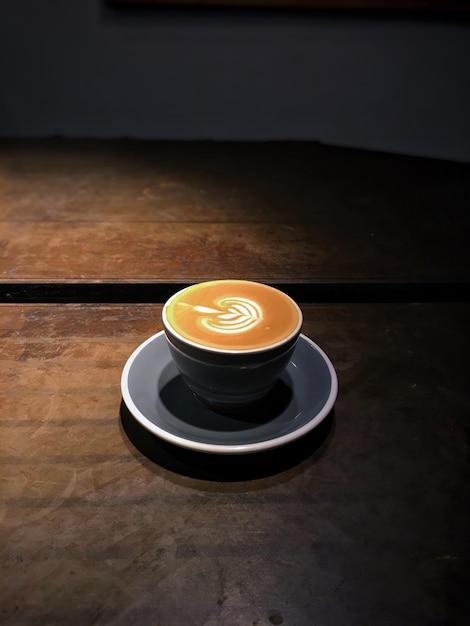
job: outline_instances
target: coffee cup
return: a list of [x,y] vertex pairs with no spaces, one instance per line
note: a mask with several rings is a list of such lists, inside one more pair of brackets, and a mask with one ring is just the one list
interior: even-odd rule
[[274,386],[289,362],[300,334],[303,318],[299,306],[285,293],[273,287],[253,281],[227,279],[204,282],[192,285],[175,293],[164,305],[162,315],[164,330],[171,355],[181,376],[197,398],[214,410],[223,412],[237,410],[250,406],[265,397]]

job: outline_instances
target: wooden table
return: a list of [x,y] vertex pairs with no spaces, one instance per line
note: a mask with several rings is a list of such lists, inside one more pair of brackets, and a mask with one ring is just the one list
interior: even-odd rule
[[[44,142],[3,142],[0,153],[0,210],[2,250],[0,471],[1,624],[108,624],[305,626],[465,624],[468,617],[468,377],[469,331],[467,217],[470,166],[331,148],[314,144],[152,144],[48,141]],[[328,353],[339,375],[339,393],[334,412],[307,438],[270,453],[228,458],[186,451],[156,439],[136,423],[121,401],[120,377],[125,360],[144,339],[161,329],[161,296],[180,284],[219,276],[237,276],[284,284],[298,293],[305,318],[304,331]]]

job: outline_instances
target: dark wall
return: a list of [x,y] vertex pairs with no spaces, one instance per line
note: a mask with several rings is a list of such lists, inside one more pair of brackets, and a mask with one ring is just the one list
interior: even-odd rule
[[1,0],[0,5],[0,133],[4,136],[62,136],[215,139],[313,139],[326,143],[461,160],[470,160],[470,22],[422,17],[369,17],[341,13],[190,10],[114,10],[100,0]]

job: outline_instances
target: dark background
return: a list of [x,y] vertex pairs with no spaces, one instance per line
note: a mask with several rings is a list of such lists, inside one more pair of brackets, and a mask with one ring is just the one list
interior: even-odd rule
[[462,16],[407,13],[381,14],[292,10],[188,9],[117,7],[100,0],[68,2],[61,0],[2,0],[0,7],[0,135],[10,137],[124,137],[158,139],[267,140],[316,140],[329,144],[464,161],[470,161],[470,84],[468,73],[470,54],[470,22]]

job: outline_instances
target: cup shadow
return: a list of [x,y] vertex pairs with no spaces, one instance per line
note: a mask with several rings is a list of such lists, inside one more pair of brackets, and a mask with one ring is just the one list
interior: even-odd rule
[[[266,396],[259,400],[246,406],[236,405],[232,408],[228,406],[216,409],[209,407],[191,391],[187,385],[179,375],[170,380],[160,391],[160,399],[172,415],[189,425],[204,429],[231,432],[246,430],[273,420],[285,410],[291,401],[293,393],[291,387],[282,380],[279,380]],[[188,407],[192,408],[188,412]]]
[[320,451],[331,437],[334,430],[334,408],[329,414],[316,428],[297,440],[283,446],[260,452],[236,455],[212,454],[180,447],[158,437],[142,426],[133,416],[122,399],[120,410],[120,416],[123,429],[129,440],[138,451],[151,461],[165,469],[187,477],[208,481],[229,482],[247,481],[271,476],[289,470]]

